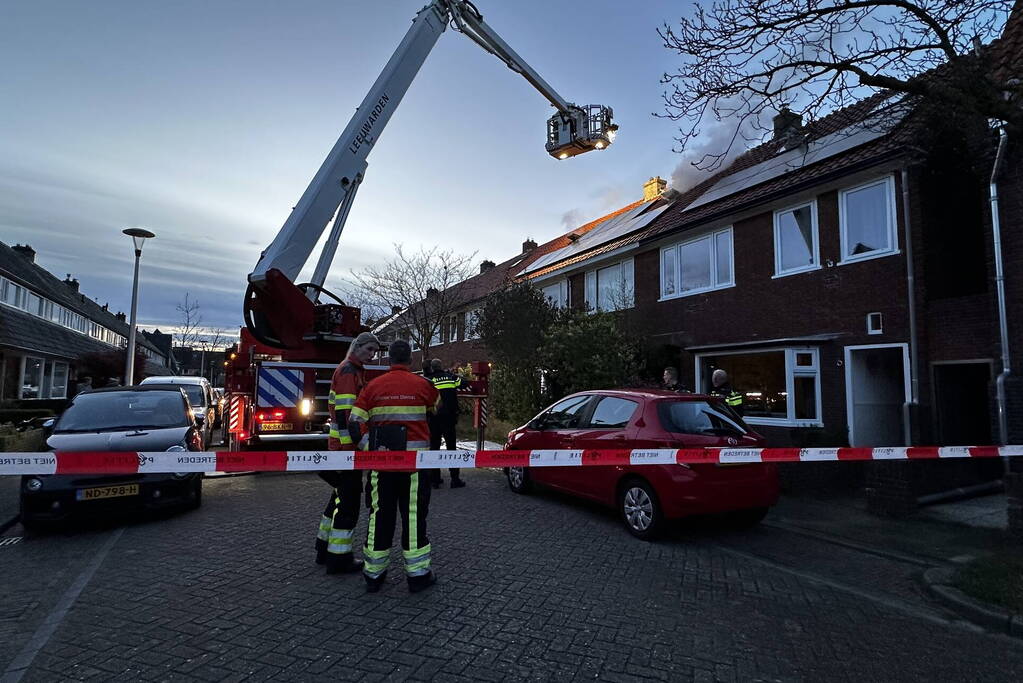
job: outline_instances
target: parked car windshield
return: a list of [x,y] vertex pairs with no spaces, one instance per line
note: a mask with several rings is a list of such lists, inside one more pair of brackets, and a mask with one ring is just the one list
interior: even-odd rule
[[198,385],[179,385],[186,391],[190,405],[197,408],[205,408],[205,404],[203,388]]
[[191,420],[177,391],[137,391],[90,393],[79,395],[63,414],[54,428],[55,433],[94,431],[112,431],[132,429],[149,429],[183,427],[191,425]]
[[668,432],[704,435],[745,435],[750,431],[738,414],[722,402],[669,400],[659,402],[658,411],[662,427]]

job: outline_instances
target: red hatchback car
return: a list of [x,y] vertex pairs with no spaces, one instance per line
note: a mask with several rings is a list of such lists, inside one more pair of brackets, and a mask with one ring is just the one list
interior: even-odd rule
[[[774,464],[583,466],[506,469],[510,489],[525,494],[536,483],[617,508],[628,530],[638,538],[649,539],[657,535],[665,520],[700,514],[733,512],[740,522],[751,525],[758,523],[780,496],[777,468]],[[568,449],[696,448],[708,447],[763,448],[764,438],[750,429],[735,411],[717,397],[657,390],[612,390],[583,392],[571,395],[546,409],[526,425],[508,433],[507,450]]]

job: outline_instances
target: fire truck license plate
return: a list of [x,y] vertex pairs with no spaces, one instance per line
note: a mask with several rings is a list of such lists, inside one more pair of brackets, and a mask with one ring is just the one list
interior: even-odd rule
[[292,423],[264,423],[260,425],[260,432],[279,431],[290,431],[294,428]]
[[121,485],[98,487],[77,490],[75,498],[79,501],[86,501],[107,498],[133,496],[139,494],[139,486],[136,484]]

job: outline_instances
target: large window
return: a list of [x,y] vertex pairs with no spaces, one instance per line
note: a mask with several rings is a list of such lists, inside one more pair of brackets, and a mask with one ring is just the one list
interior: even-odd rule
[[733,271],[732,229],[728,228],[661,249],[661,299],[668,299],[730,286],[734,284]]
[[743,412],[746,422],[758,424],[776,424],[796,426],[820,426],[821,420],[819,354],[816,348],[789,348],[733,353],[703,354],[697,355],[698,392],[707,392],[712,388],[711,375],[716,368],[727,372],[733,389],[744,396]]
[[563,279],[555,283],[544,286],[541,291],[548,300],[557,308],[563,308],[567,306],[568,302],[567,290],[568,286],[567,280]]
[[36,399],[45,398],[43,387],[45,361],[41,358],[26,356],[24,359],[24,364],[21,395],[21,399]]
[[820,267],[816,201],[774,212],[775,277],[813,270]]
[[464,339],[468,340],[479,339],[478,325],[480,312],[478,308],[465,312],[465,318]]
[[842,256],[842,263],[897,253],[897,238],[894,196],[894,179],[890,177],[840,192],[839,198]]
[[590,310],[597,311],[612,311],[630,308],[634,305],[634,267],[632,258],[628,260],[585,273],[585,301]]

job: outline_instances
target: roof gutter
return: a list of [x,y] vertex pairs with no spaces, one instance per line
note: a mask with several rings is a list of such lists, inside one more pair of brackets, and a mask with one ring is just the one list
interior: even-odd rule
[[996,399],[998,416],[1000,444],[1008,444],[1008,423],[1005,384],[1011,373],[1011,364],[1009,344],[1000,223],[998,188],[998,179],[1003,163],[1007,141],[1006,122],[999,120],[991,120],[989,124],[999,130],[999,141],[989,186],[995,263],[995,277],[998,306],[1002,369],[996,380]]

